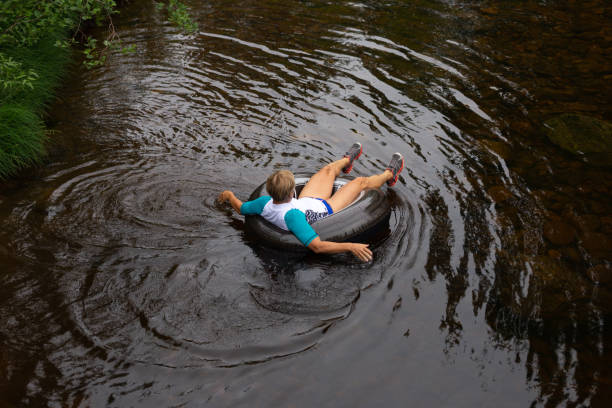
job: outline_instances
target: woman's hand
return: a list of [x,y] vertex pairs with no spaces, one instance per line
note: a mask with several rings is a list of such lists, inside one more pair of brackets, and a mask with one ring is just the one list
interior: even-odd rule
[[226,190],[225,189],[218,197],[218,201],[222,204],[226,202],[229,202],[232,207],[236,212],[240,214],[240,210],[243,203],[236,197],[232,191]]
[[218,195],[218,200],[220,203],[224,203],[230,200],[233,195],[232,191],[226,190],[222,192],[221,192],[219,196]]
[[361,260],[365,262],[371,261],[373,256],[371,250],[367,247],[370,245],[366,244],[352,243],[350,249],[351,253]]
[[349,251],[359,259],[365,262],[371,261],[373,257],[371,250],[368,248],[369,244],[353,243],[341,243],[329,241],[322,241],[318,236],[314,239],[313,239],[307,247],[315,253],[340,253]]

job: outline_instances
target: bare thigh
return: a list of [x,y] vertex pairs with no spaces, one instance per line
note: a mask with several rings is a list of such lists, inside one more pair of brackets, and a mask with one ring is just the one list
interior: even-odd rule
[[307,197],[320,198],[326,200],[330,198],[333,190],[333,184],[336,177],[336,173],[332,166],[328,165],[324,167],[311,177],[300,193],[299,198]]
[[348,183],[344,185],[330,198],[326,200],[334,212],[337,212],[345,208],[355,200],[364,189],[368,187],[367,178],[359,177],[352,180]]

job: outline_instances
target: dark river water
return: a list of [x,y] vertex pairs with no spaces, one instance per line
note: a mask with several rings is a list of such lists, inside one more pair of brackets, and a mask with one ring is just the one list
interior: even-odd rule
[[[134,54],[113,53],[105,66],[88,71],[75,66],[51,108],[49,157],[45,164],[1,185],[0,196],[0,406],[233,407],[448,407],[607,406],[612,400],[612,179],[610,169],[565,152],[547,140],[542,122],[562,113],[580,113],[604,120],[612,120],[612,7],[608,1],[235,1],[187,1],[200,28],[194,35],[184,34],[148,1],[131,1],[113,21],[124,44],[137,46]],[[357,176],[381,171],[395,151],[403,152],[407,165],[397,185],[388,194],[393,206],[387,233],[371,244],[375,259],[367,265],[348,255],[325,256],[280,254],[264,248],[244,229],[244,219],[214,201],[219,192],[230,187],[242,200],[275,169],[309,172],[341,156],[354,140],[363,143],[364,153],[353,169]]]

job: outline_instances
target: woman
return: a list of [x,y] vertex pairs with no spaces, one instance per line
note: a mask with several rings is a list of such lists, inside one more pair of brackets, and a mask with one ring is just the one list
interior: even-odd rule
[[291,171],[281,170],[271,175],[266,182],[266,190],[271,195],[260,197],[254,200],[243,203],[229,190],[223,191],[219,196],[220,202],[229,202],[236,211],[243,215],[259,215],[283,230],[290,231],[307,247],[316,253],[333,253],[350,252],[363,261],[370,261],[373,255],[367,244],[343,242],[322,241],[309,224],[343,209],[353,202],[364,189],[379,188],[386,182],[390,187],[395,184],[404,165],[404,159],[400,153],[394,153],[386,170],[379,174],[368,177],[358,177],[344,185],[332,195],[334,181],[341,171],[347,174],[352,170],[353,163],[362,153],[361,143],[354,143],[344,157],[325,166],[312,176],[302,190],[298,198],[295,197],[295,180]]

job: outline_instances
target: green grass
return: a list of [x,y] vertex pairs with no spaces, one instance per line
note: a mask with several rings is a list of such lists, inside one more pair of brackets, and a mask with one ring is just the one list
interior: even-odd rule
[[13,174],[19,169],[37,163],[44,154],[45,129],[44,124],[38,115],[26,107],[16,104],[8,104],[0,107],[0,133],[2,136],[0,139],[0,177],[5,178]]
[[[111,15],[117,12],[116,7],[124,1],[118,0],[0,0],[0,179],[6,179],[21,169],[40,162],[45,154],[45,143],[48,132],[43,119],[46,109],[53,99],[55,90],[60,83],[67,66],[71,59],[71,46],[79,42],[84,46],[84,65],[90,69],[106,62],[106,52],[113,47],[118,47],[127,52],[133,50],[133,46],[123,47],[114,29],[109,29],[107,37],[103,42],[105,48],[96,47],[96,40],[82,31],[83,26],[90,22],[98,25],[105,21],[112,22]],[[194,33],[198,26],[189,15],[187,6],[177,0],[168,0],[168,19],[188,33]]]
[[48,133],[42,118],[47,107],[53,99],[54,91],[60,83],[71,57],[71,50],[55,46],[56,41],[62,41],[66,39],[66,34],[62,32],[49,32],[36,43],[30,46],[20,46],[1,50],[4,55],[20,63],[23,71],[32,70],[37,74],[30,87],[25,86],[11,89],[0,89],[0,178],[6,178],[15,174],[18,170],[40,162],[45,153],[44,145]]

